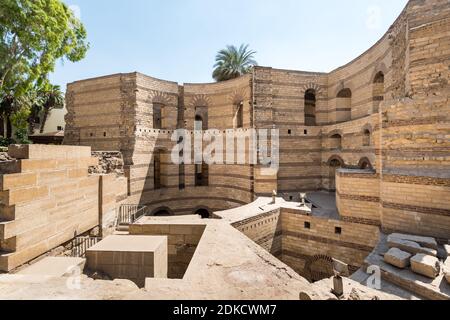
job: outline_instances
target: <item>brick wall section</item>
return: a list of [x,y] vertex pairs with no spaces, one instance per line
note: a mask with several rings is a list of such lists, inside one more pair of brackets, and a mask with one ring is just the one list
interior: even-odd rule
[[[16,158],[14,174],[11,169],[1,175],[0,197],[1,201],[0,210],[0,270],[9,271],[58,246],[70,240],[75,236],[90,230],[99,225],[102,215],[100,210],[112,211],[120,193],[118,184],[126,185],[126,181],[108,177],[88,176],[88,167],[97,163],[98,159],[91,157],[91,147],[83,147],[30,145],[28,146],[10,146],[9,151],[10,156]],[[100,179],[104,179],[104,190],[113,185],[118,187],[110,190],[113,194],[106,192],[103,196],[99,196]],[[102,199],[102,208],[98,199]]]
[[282,249],[282,232],[280,210],[277,210],[260,215],[232,224],[233,227],[240,231],[259,245],[272,254],[277,257],[281,257]]
[[337,207],[341,217],[345,221],[358,222],[364,224],[368,224],[377,226],[381,226],[380,195],[380,188],[379,177],[376,173],[360,171],[352,171],[343,169],[338,171],[337,176],[337,196],[336,194]]
[[[351,62],[329,73],[319,73],[256,67],[251,74],[228,82],[209,84],[179,84],[148,77],[138,73],[116,75],[76,82],[68,86],[67,144],[91,145],[95,149],[116,149],[123,152],[129,180],[129,192],[134,202],[150,206],[154,210],[165,206],[177,214],[191,214],[201,205],[213,211],[233,208],[252,201],[256,196],[267,195],[275,188],[284,199],[298,200],[300,191],[334,190],[342,187],[338,200],[343,220],[375,225],[386,224],[385,229],[407,231],[442,237],[450,237],[448,233],[447,194],[439,179],[450,179],[449,94],[450,5],[444,0],[411,0],[396,21],[376,44]],[[220,130],[233,128],[236,104],[242,102],[244,110],[244,128],[278,128],[280,132],[280,169],[276,176],[262,177],[255,166],[210,166],[210,187],[194,187],[194,166],[184,165],[184,175],[169,160],[171,132],[177,128],[193,129],[196,110],[207,112],[208,127]],[[363,183],[361,178],[336,181],[335,170],[331,165],[334,159],[347,168],[356,168],[366,160],[379,176],[375,188],[390,190],[389,196],[373,189],[362,195],[348,187],[355,183]],[[438,180],[434,183],[414,183],[413,194],[428,195],[415,197],[426,201],[405,206],[408,189],[401,183],[383,180],[389,176]],[[154,150],[165,150],[162,166],[165,188],[154,191],[153,180]],[[316,93],[315,126],[307,124],[305,95],[310,89]],[[153,104],[164,105],[162,116],[162,130],[153,129]],[[334,135],[341,135],[341,147],[335,147]],[[351,93],[351,97],[341,98],[342,89]],[[107,112],[106,121],[97,121]],[[180,190],[180,183],[186,187]]]
[[[302,209],[282,208],[263,214],[259,214],[247,219],[233,223],[232,226],[243,233],[252,240],[287,264],[302,276],[308,277],[309,273],[305,269],[306,261],[318,255],[325,255],[339,260],[350,265],[354,270],[363,265],[364,260],[377,244],[379,239],[379,227],[373,225],[309,216]],[[339,235],[335,233],[335,227],[340,227],[343,232]],[[309,223],[310,229],[305,228],[305,223]]]

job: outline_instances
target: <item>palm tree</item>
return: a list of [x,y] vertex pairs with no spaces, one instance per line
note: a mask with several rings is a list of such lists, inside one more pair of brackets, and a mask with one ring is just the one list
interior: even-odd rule
[[216,63],[214,66],[215,69],[213,73],[213,77],[217,82],[224,81],[236,78],[249,72],[257,63],[254,59],[255,51],[248,50],[249,46],[243,44],[238,48],[234,46],[227,46],[227,48],[219,51],[216,57]]
[[63,94],[59,86],[55,85],[48,84],[45,89],[44,89],[38,93],[38,104],[41,108],[43,115],[40,129],[40,133],[44,132],[46,122],[50,113],[54,109],[62,109],[64,106],[65,99]]
[[0,115],[3,120],[3,134],[2,132],[4,138],[11,138],[12,127],[11,122],[11,118],[14,114],[20,110],[22,106],[28,105],[29,101],[27,95],[23,96],[17,97],[11,92],[4,95],[0,97]]

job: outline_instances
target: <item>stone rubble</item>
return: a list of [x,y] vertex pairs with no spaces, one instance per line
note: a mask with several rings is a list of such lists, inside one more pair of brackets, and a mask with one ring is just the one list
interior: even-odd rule
[[434,279],[439,276],[441,270],[440,261],[435,257],[423,254],[418,254],[411,259],[411,267],[412,271],[418,274],[425,276],[429,278]]
[[395,239],[394,238],[418,243],[420,246],[436,250],[438,249],[438,245],[435,239],[431,237],[426,237],[410,235],[397,233],[394,233],[390,235],[390,239]]
[[124,163],[123,158],[121,152],[101,151],[95,151],[97,152],[92,152],[92,156],[99,159],[99,165],[89,167],[89,174],[109,174],[114,173],[118,175],[124,175]]
[[391,248],[384,256],[384,258],[385,262],[401,269],[404,269],[410,266],[410,260],[412,256],[409,252],[405,252],[397,248]]
[[403,239],[390,235],[388,238],[388,244],[389,248],[398,248],[404,251],[408,252],[412,254],[423,254],[430,255],[436,257],[437,255],[437,250],[428,248],[422,247],[419,243],[408,240]]

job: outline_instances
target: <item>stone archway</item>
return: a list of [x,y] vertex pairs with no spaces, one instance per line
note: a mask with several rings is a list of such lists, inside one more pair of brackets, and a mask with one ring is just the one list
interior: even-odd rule
[[329,178],[329,191],[331,192],[336,191],[336,171],[340,168],[344,168],[345,164],[342,158],[338,156],[332,156],[327,163],[328,164]]
[[330,277],[334,276],[334,271],[333,258],[326,255],[314,255],[316,256],[309,257],[306,262],[304,270],[306,278],[311,282],[316,282],[321,280],[330,278]]
[[194,210],[194,214],[196,215],[200,215],[202,219],[209,219],[211,216],[211,210],[210,210],[207,208],[203,207],[199,207]]
[[162,217],[167,216],[173,216],[174,214],[172,210],[170,208],[166,207],[161,207],[152,211],[151,217],[152,216],[158,216]]

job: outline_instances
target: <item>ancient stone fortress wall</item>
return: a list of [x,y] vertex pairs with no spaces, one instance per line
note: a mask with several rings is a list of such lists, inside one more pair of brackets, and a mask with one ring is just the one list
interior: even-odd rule
[[450,201],[449,175],[450,157],[449,114],[450,108],[449,97],[450,35],[450,8],[447,1],[411,1],[393,28],[388,37],[392,47],[392,64],[388,65],[392,78],[387,85],[391,88],[391,94],[385,96],[385,101],[380,104],[380,118],[377,128],[379,138],[377,154],[377,173],[372,175],[343,172],[339,173],[338,204],[341,214],[354,219],[368,219],[369,224],[379,220],[384,231],[400,231],[448,239],[450,235]]
[[[186,84],[181,86],[176,83],[159,80],[137,73],[115,75],[68,84],[67,97],[68,110],[66,144],[89,145],[95,150],[119,150],[124,154],[125,168],[129,182],[128,190],[131,202],[148,205],[153,213],[190,214],[200,209],[212,211],[238,207],[276,190],[287,200],[298,200],[300,191],[336,190],[340,222],[381,228],[385,231],[399,231],[450,238],[449,189],[449,71],[449,48],[450,8],[447,0],[412,0],[389,30],[372,48],[348,64],[329,73],[316,73],[256,67],[252,74],[227,82],[212,84]],[[202,169],[192,165],[174,165],[170,159],[171,135],[176,128],[204,130],[208,129],[245,131],[251,128],[276,128],[280,130],[280,170],[272,176],[263,176],[256,165],[212,165]],[[194,120],[200,120],[202,128],[195,128]],[[202,173],[198,182],[197,173]]]
[[17,267],[102,224],[102,220],[114,219],[116,208],[127,196],[126,190],[127,182],[126,178],[113,175],[88,175],[89,166],[98,165],[98,159],[91,157],[91,147],[53,146],[37,145],[9,146],[9,156],[17,160],[0,163],[1,181],[0,202],[0,271],[9,271]]
[[[68,86],[68,105],[71,110],[67,118],[70,127],[64,144],[89,145],[95,150],[112,150],[117,147],[124,155],[126,173],[129,178],[129,193],[131,202],[147,205],[153,213],[163,210],[172,214],[193,214],[199,209],[211,211],[238,206],[253,201],[252,183],[253,169],[250,165],[212,165],[208,167],[205,181],[199,185],[196,181],[196,169],[194,164],[180,166],[172,162],[170,154],[175,144],[171,139],[174,129],[188,129],[193,136],[195,118],[201,116],[204,123],[204,129],[237,129],[236,118],[237,108],[242,107],[242,122],[239,126],[239,130],[243,131],[250,128],[250,76],[220,84],[210,85],[196,85],[188,84],[181,86],[175,83],[159,80],[137,73],[76,82]],[[103,118],[102,107],[109,102],[112,107],[110,114],[111,118]],[[155,186],[155,163],[158,163],[159,171],[158,186]],[[92,88],[98,88],[103,93],[99,95]],[[112,131],[106,130],[110,125]]]

